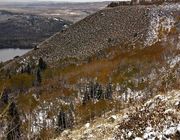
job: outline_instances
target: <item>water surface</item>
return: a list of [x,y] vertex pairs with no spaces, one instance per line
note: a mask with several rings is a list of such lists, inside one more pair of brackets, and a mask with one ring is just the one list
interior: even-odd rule
[[29,51],[31,50],[29,49],[16,49],[10,48],[12,49],[0,49],[0,62],[4,62],[8,60],[12,59],[16,56],[20,56],[28,52]]

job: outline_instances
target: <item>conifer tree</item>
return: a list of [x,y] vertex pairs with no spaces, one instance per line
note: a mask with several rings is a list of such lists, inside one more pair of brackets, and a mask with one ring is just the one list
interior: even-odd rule
[[68,128],[72,128],[74,124],[74,119],[73,112],[70,108],[68,111]]
[[61,131],[65,130],[67,125],[66,124],[66,115],[64,111],[60,111],[58,117],[58,129]]
[[100,100],[102,98],[103,92],[102,87],[99,83],[98,86],[96,88],[96,99]]
[[26,72],[29,74],[31,74],[31,68],[29,63],[26,68]]
[[36,81],[37,85],[40,85],[42,81],[41,74],[41,72],[39,68],[38,68],[36,72]]
[[8,90],[9,89],[4,89],[4,90],[1,97],[1,101],[2,101],[6,104],[8,104],[9,99]]
[[95,86],[93,82],[91,81],[89,85],[90,91],[90,95],[91,99],[94,99],[95,97]]
[[47,66],[45,62],[42,58],[40,58],[38,64],[38,68],[39,66],[40,70],[44,70],[48,67]]
[[85,103],[91,99],[90,92],[87,91],[87,89],[84,93],[83,98],[83,104],[87,104]]
[[107,86],[106,91],[106,99],[112,99],[112,84],[110,82]]
[[13,102],[12,102],[9,108],[8,112],[9,118],[9,122],[7,130],[7,140],[19,140],[20,138],[20,120],[18,111],[15,103]]

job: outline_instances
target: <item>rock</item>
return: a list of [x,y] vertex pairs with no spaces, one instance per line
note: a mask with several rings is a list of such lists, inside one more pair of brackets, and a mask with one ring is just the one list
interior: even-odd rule
[[177,130],[180,134],[180,124],[178,124],[177,129]]
[[142,138],[138,137],[137,137],[133,140],[144,140]]
[[91,127],[90,126],[90,123],[86,123],[85,126],[87,128]]
[[108,118],[108,122],[112,122],[110,123],[116,122],[114,121],[118,118],[117,117],[116,115],[112,115],[112,116]]

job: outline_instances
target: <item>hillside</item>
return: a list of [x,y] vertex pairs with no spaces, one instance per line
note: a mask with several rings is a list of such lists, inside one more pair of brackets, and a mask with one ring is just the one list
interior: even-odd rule
[[87,123],[81,127],[76,129],[70,130],[65,130],[57,140],[78,140],[82,139],[95,140],[93,139],[100,140],[109,140],[130,139],[141,140],[146,139],[150,140],[151,139],[157,139],[159,140],[164,139],[168,139],[178,140],[180,136],[180,123],[178,122],[180,118],[179,110],[180,108],[180,91],[172,91],[165,94],[158,94],[154,97],[143,104],[139,104],[134,106],[128,106],[124,109],[117,113],[113,113],[109,112],[103,118],[101,117],[90,123]]
[[151,5],[121,6],[110,8],[106,8],[78,22],[67,29],[56,34],[40,44],[37,49],[30,52],[5,64],[1,64],[0,81],[0,119],[0,138],[8,138],[37,139],[78,140],[100,140],[105,139],[120,140],[133,139],[138,140],[145,139],[150,140],[154,139],[163,140],[179,140],[180,131],[179,128],[180,116],[179,112],[180,88],[180,19],[180,4],[167,3],[162,5]]
[[[170,7],[166,6],[162,6],[158,7],[153,5],[147,6],[121,6],[113,8],[107,8],[96,13],[75,24],[65,31],[58,33],[49,39],[45,41],[38,46],[39,50],[35,50],[22,57],[26,59],[30,56],[33,56],[34,59],[37,60],[42,56],[46,62],[51,65],[58,65],[58,62],[68,58],[75,61],[79,59],[86,59],[91,56],[107,47],[112,46],[117,46],[127,42],[132,45],[135,42],[141,46],[146,45],[144,46],[150,45],[155,41],[157,41],[157,37],[156,30],[160,30],[162,24],[163,28],[170,28],[167,26],[171,26],[171,24],[175,24],[171,20],[171,12],[178,9],[178,5],[174,3],[174,6]],[[160,23],[163,18],[166,20]],[[167,21],[167,25],[163,24]],[[158,27],[152,27],[156,25]]]

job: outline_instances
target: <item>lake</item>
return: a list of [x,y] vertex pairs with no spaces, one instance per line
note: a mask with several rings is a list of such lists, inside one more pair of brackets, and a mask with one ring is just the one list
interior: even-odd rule
[[9,48],[11,49],[0,49],[0,62],[4,62],[8,60],[12,59],[16,56],[20,56],[28,52],[29,51],[31,50],[29,49],[15,49],[11,48],[13,49]]

